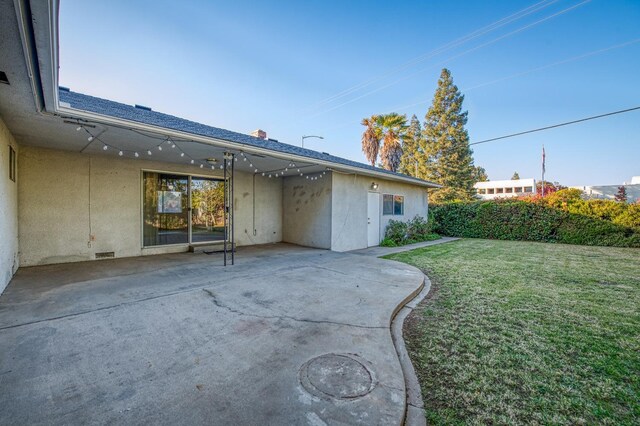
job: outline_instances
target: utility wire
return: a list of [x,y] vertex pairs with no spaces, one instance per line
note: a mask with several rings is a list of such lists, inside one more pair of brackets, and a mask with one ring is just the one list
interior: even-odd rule
[[578,123],[596,119],[614,115],[620,114],[637,110],[640,110],[640,106],[622,110],[621,110],[575,120],[534,129],[498,137],[479,141],[468,144],[471,145],[476,145],[519,136],[551,129],[565,126]]
[[[534,68],[514,74],[478,84],[474,86],[464,87],[459,90],[465,94],[472,90],[501,82],[526,75],[556,66],[561,65],[589,57],[607,52],[612,50],[621,48],[638,43],[640,43],[640,38],[639,38],[616,45],[582,54],[559,61]],[[408,104],[398,105],[386,111],[385,113],[389,113],[401,111],[414,107],[432,103],[432,100],[424,100]],[[353,121],[351,120],[340,125],[323,130],[326,131],[331,131],[341,129],[353,125]]]
[[[472,90],[494,84],[540,71],[556,66],[561,65],[603,53],[620,48],[635,44],[640,42],[640,38],[639,38],[616,45],[582,54],[559,61],[541,66],[514,74],[475,85],[476,86],[463,87],[460,91],[465,94]],[[433,100],[428,100],[395,107],[387,112],[401,111],[413,107],[431,103]]]
[[353,92],[364,88],[380,80],[404,70],[425,60],[458,46],[512,22],[520,19],[530,14],[548,7],[557,2],[558,0],[548,1],[550,0],[543,0],[517,12],[459,38],[445,44],[440,47],[409,60],[385,73],[378,75],[344,90],[338,93],[318,102],[311,106],[319,106],[336,100],[348,95]]
[[521,27],[517,29],[474,47],[450,57],[438,64],[426,67],[389,83],[332,107],[307,116],[308,119],[318,116],[345,106],[363,98],[378,92],[406,80],[414,77],[435,66],[441,66],[453,60],[470,53],[497,42],[513,35],[529,29],[546,21],[556,17],[562,15],[583,5],[590,2],[592,0],[583,0],[583,1],[539,20]]

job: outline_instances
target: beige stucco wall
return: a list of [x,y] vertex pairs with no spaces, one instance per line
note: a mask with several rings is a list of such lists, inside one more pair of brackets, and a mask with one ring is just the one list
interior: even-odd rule
[[298,176],[285,178],[283,184],[283,241],[305,246],[329,249],[331,248],[331,223],[332,183],[331,174],[329,173],[320,178],[313,180]]
[[[151,170],[209,176],[219,176],[219,171],[197,169],[192,166],[141,160],[115,158],[104,155],[92,155],[30,147],[20,149],[21,177],[18,182],[20,261],[23,266],[94,259],[95,253],[114,251],[116,258],[187,250],[187,246],[172,246],[141,249],[141,170]],[[235,189],[235,219],[236,241],[238,245],[268,243],[282,241],[282,180],[256,178],[256,213],[255,236],[253,222],[253,175],[236,172]]]
[[[331,249],[335,251],[345,251],[363,248],[367,247],[367,195],[371,191],[380,193],[380,239],[384,237],[384,231],[390,219],[407,221],[417,215],[427,217],[428,209],[427,189],[414,185],[368,177],[345,174],[333,173],[332,186],[332,220]],[[390,216],[382,215],[382,194],[404,195],[404,216]],[[374,182],[378,184],[377,190],[373,191],[370,186]]]
[[18,239],[18,183],[9,179],[9,145],[19,154],[18,145],[2,119],[0,117],[0,294],[5,289],[19,265],[18,252],[19,248]]

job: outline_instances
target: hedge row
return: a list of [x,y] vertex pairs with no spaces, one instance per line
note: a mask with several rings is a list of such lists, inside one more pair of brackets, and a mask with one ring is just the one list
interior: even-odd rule
[[622,226],[640,228],[640,203],[628,203],[618,202],[611,200],[598,200],[600,199],[586,200],[581,199],[582,191],[578,189],[562,189],[543,198],[533,197],[523,198],[524,201],[534,202],[551,207],[557,208],[568,212],[590,217],[609,221]]
[[455,203],[430,206],[430,211],[433,215],[435,231],[446,236],[508,240],[519,240],[589,245],[628,247],[640,247],[640,229],[624,226],[605,220],[581,214],[573,213],[541,203],[518,200],[508,200],[506,201],[486,201],[467,203]]

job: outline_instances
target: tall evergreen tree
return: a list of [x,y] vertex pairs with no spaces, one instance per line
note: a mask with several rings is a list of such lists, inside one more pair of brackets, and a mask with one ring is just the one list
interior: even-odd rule
[[421,124],[416,115],[414,114],[407,129],[403,144],[403,152],[399,168],[399,172],[407,175],[417,177],[418,175],[418,164],[420,157],[419,153],[420,143],[422,136]]
[[471,150],[469,144],[469,137],[465,126],[467,122],[467,112],[462,110],[463,96],[454,84],[449,70],[443,68],[434,97],[433,102],[426,115],[423,128],[422,149],[425,159],[420,162],[419,177],[443,185],[441,189],[434,190],[430,198],[436,202],[443,202],[459,200],[471,200],[474,194],[475,170]]
[[520,177],[517,171],[512,175],[511,180],[519,180],[520,178]]
[[489,181],[488,175],[483,167],[478,166],[474,166],[474,181],[477,182],[485,182]]

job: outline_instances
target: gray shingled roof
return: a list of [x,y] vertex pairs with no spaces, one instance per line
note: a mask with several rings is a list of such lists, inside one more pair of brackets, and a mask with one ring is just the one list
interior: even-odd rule
[[269,150],[333,163],[386,174],[412,180],[423,185],[429,182],[402,174],[320,152],[272,140],[265,140],[248,135],[210,126],[162,113],[91,96],[71,91],[65,88],[59,88],[59,101],[67,103],[72,108],[107,116],[197,135]]

